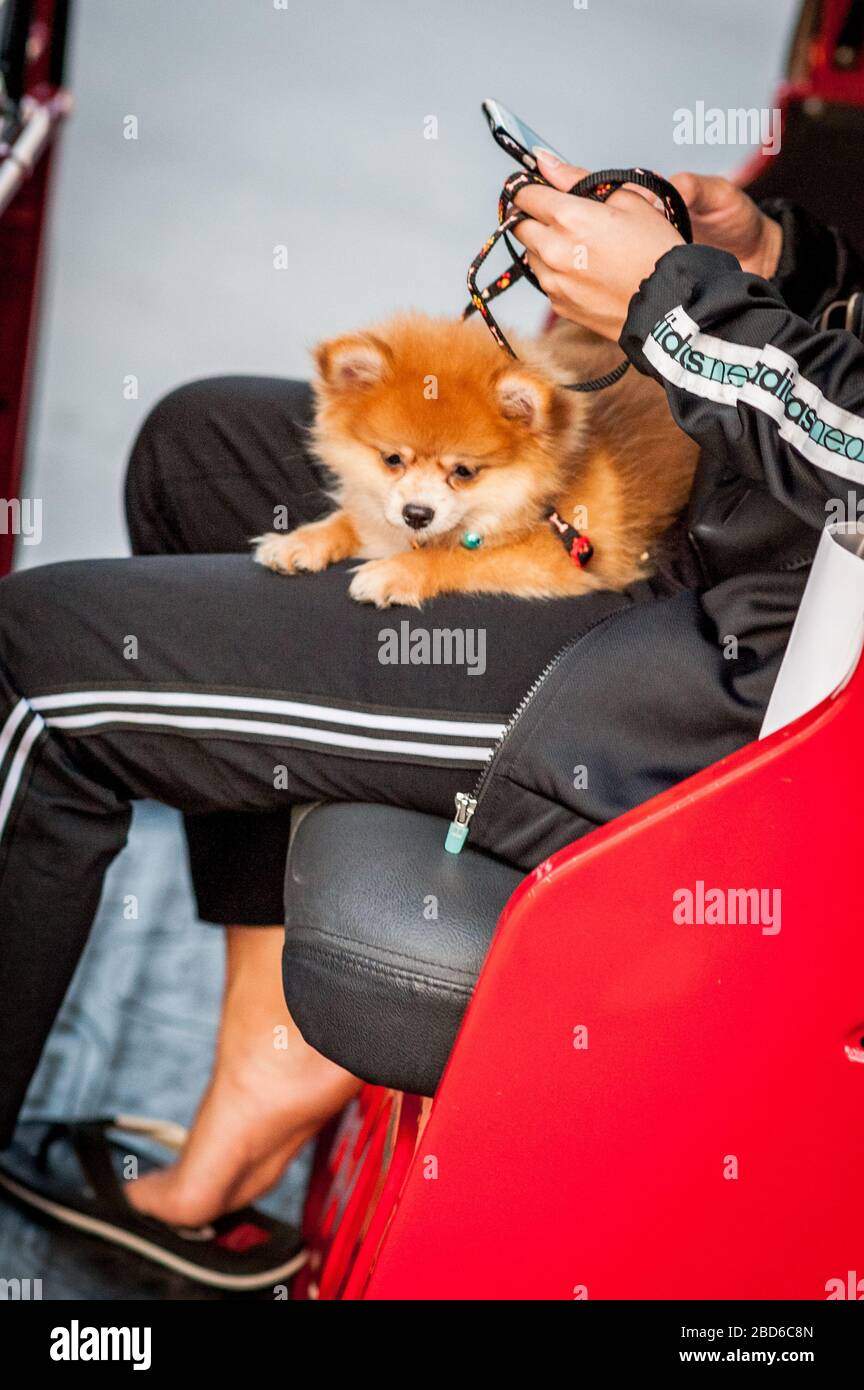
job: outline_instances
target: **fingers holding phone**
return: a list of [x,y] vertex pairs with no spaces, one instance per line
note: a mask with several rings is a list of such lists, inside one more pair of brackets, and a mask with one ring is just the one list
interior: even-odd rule
[[514,229],[514,235],[529,251],[529,265],[559,316],[573,320],[611,340],[618,341],[632,296],[663,254],[684,242],[682,236],[647,199],[628,189],[617,190],[605,203],[574,197],[564,191],[585,175],[579,167],[555,162],[539,150],[537,157],[540,171],[555,187],[530,186],[517,193],[515,204],[530,215]]

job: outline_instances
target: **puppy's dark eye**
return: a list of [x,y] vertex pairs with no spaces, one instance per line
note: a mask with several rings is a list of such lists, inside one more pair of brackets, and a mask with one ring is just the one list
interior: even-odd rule
[[401,467],[403,465],[403,461],[401,455],[397,453],[386,455],[382,453],[382,460],[388,467],[393,468]]
[[458,464],[453,469],[450,475],[461,479],[469,479],[475,477],[475,470],[463,464]]

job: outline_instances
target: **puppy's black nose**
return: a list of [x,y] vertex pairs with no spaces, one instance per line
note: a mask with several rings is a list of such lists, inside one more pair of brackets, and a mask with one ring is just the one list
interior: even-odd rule
[[422,529],[429,525],[435,514],[433,508],[421,504],[409,503],[403,507],[402,514],[407,525],[414,529]]

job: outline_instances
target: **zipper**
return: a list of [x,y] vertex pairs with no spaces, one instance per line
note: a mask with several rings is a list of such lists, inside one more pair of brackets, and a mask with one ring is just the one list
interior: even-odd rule
[[489,760],[483,767],[471,793],[457,792],[455,796],[455,815],[448,827],[444,848],[450,853],[458,854],[462,849],[468,837],[472,820],[487,789],[490,777],[506,742],[540,690],[566,653],[592,631],[622,611],[617,608],[613,613],[607,614],[566,642],[549,660],[532,682],[506,723],[494,746]]
[[468,836],[471,819],[476,809],[477,798],[464,792],[458,792],[455,797],[456,813],[454,818],[450,823],[445,841],[445,849],[450,853],[456,854],[460,852]]
[[573,638],[551,658],[532,683],[509,718],[495,744],[490,758],[483,768],[471,793],[457,792],[455,798],[456,813],[448,828],[444,849],[453,854],[459,853],[467,840],[471,821],[486,790],[491,772],[498,759],[504,744],[540,689],[565,653],[579,638]]

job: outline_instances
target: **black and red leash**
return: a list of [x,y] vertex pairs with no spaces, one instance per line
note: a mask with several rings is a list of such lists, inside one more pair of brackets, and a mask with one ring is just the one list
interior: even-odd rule
[[[527,253],[513,244],[510,234],[518,224],[531,215],[514,206],[514,199],[521,190],[530,185],[552,187],[541,174],[518,170],[505,181],[498,205],[498,225],[469,267],[467,279],[471,298],[463,313],[463,319],[479,311],[498,346],[515,359],[517,355],[491,311],[489,304],[520,279],[525,279],[543,294],[542,287],[528,265]],[[604,202],[618,189],[628,184],[643,187],[658,199],[664,215],[687,243],[693,241],[689,214],[684,200],[671,183],[649,170],[631,168],[603,170],[587,175],[568,190],[569,194]],[[552,512],[546,518],[574,561],[583,568],[591,558],[593,547],[587,537]],[[499,240],[503,240],[511,257],[511,266],[483,289],[478,288],[477,278],[483,265]],[[582,393],[603,390],[619,381],[630,366],[626,358],[610,372],[585,382],[566,383],[566,389]]]
[[[543,294],[542,287],[528,265],[527,253],[514,245],[510,234],[516,226],[531,215],[514,206],[514,199],[521,190],[530,185],[552,187],[538,172],[518,171],[506,179],[498,204],[498,226],[485,243],[469,267],[467,278],[471,298],[463,313],[465,319],[476,311],[480,313],[499,347],[515,359],[516,354],[490,310],[489,304],[523,277]],[[690,217],[684,200],[672,184],[651,171],[633,168],[604,170],[587,175],[568,190],[569,195],[586,197],[603,203],[616,191],[627,184],[642,186],[660,201],[664,215],[687,243],[693,240]],[[478,273],[497,243],[502,238],[511,256],[511,266],[481,291],[477,284]],[[567,389],[582,392],[599,390],[619,379],[630,364],[626,360],[613,371],[591,381],[568,384]]]

